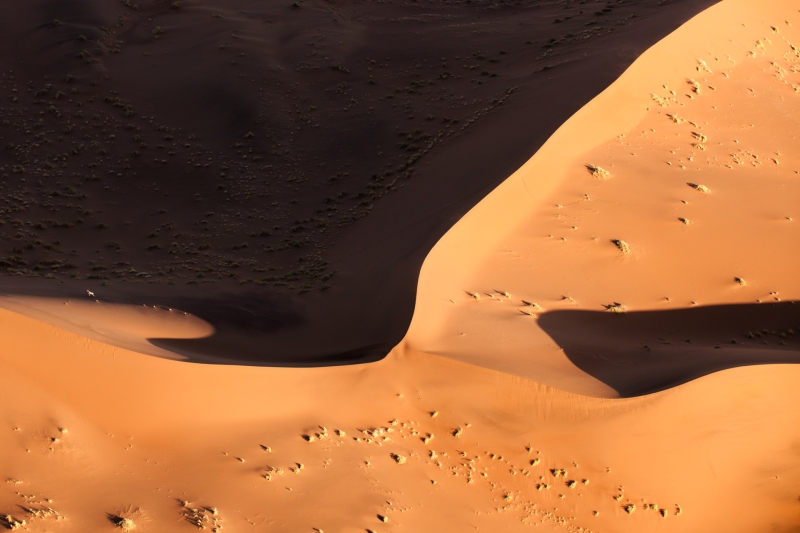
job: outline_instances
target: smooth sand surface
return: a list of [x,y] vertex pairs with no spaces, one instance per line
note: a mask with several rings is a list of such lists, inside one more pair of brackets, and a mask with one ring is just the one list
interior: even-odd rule
[[[194,364],[151,355],[163,340],[206,338],[214,327],[191,314],[150,307],[6,298],[0,311],[0,482],[0,525],[36,532],[113,531],[132,526],[138,531],[300,531],[334,533],[411,531],[728,532],[797,532],[800,467],[797,443],[800,366],[786,363],[797,353],[796,204],[800,166],[792,139],[797,133],[798,94],[797,10],[793,3],[726,0],[691,21],[643,55],[620,80],[566,123],[530,162],[474,209],[437,245],[423,267],[415,316],[408,337],[379,362],[322,368],[279,368]],[[609,176],[592,176],[586,164],[608,169]],[[701,192],[686,183],[704,184],[710,192]],[[676,114],[686,122],[674,123],[665,113]],[[700,83],[699,95],[686,80]]]
[[[563,392],[508,374],[397,347],[384,361],[367,365],[313,369],[278,369],[190,364],[152,357],[112,347],[9,311],[0,311],[2,391],[0,514],[27,521],[29,531],[113,531],[115,516],[131,517],[138,531],[192,531],[197,515],[208,530],[222,524],[224,531],[485,531],[702,531],[792,531],[797,525],[798,468],[796,446],[797,415],[799,366],[737,367],[651,396],[621,400],[599,399]],[[623,508],[636,504],[633,515]],[[566,477],[551,472],[564,469]]]
[[[787,331],[800,327],[798,313],[791,308],[777,314],[756,306],[800,299],[800,255],[796,252],[800,236],[800,152],[796,149],[800,128],[799,24],[791,2],[730,1],[706,10],[642,55],[613,85],[566,122],[534,157],[453,227],[427,257],[420,277],[417,310],[407,338],[416,349],[523,376],[567,390],[599,396],[642,394],[736,364],[798,360],[797,338]],[[635,335],[613,333],[644,311],[651,324]],[[665,382],[658,365],[670,366],[683,353],[694,362]],[[621,310],[604,328],[589,328],[587,319]],[[637,369],[625,380],[591,373],[598,366],[616,374],[628,372],[632,365]]]

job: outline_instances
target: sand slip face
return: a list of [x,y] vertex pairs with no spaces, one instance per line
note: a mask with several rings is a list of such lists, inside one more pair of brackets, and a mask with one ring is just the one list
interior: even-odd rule
[[601,396],[641,394],[739,364],[797,361],[798,310],[786,301],[800,299],[798,201],[800,197],[800,153],[796,150],[800,127],[800,20],[793,2],[728,1],[703,12],[641,56],[620,79],[563,125],[533,158],[455,226],[433,250],[422,269],[416,315],[407,338],[419,349],[519,375],[572,391]]

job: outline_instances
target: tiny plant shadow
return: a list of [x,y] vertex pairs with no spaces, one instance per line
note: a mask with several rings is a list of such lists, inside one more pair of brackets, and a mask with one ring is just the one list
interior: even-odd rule
[[107,519],[115,526],[125,531],[133,530],[134,526],[133,521],[128,518],[123,517],[116,514],[110,513],[106,513]]

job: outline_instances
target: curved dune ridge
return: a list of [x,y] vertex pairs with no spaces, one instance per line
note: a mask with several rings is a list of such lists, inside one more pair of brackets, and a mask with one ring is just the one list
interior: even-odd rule
[[231,0],[123,1],[92,0],[0,2],[0,155],[6,247],[0,254],[0,293],[78,299],[89,288],[104,302],[157,305],[185,310],[214,325],[214,336],[170,342],[170,349],[210,360],[281,366],[312,366],[374,361],[384,356],[404,337],[413,314],[418,273],[428,251],[451,226],[534,153],[560,124],[614,80],[641,52],[715,0],[643,0],[615,2],[598,9],[578,1],[522,0],[516,5],[489,0],[360,2]]
[[788,531],[797,526],[797,417],[799,365],[778,365],[730,369],[652,396],[619,400],[598,399],[564,392],[507,374],[398,347],[388,358],[374,364],[310,369],[289,369],[186,364],[116,348],[4,309],[0,314],[3,413],[0,433],[0,523],[9,528],[24,520],[28,531],[111,531],[127,517],[140,531],[191,531],[198,522],[208,530],[243,531],[519,531],[648,531]]
[[712,371],[744,364],[800,361],[800,312],[790,305],[771,311],[768,306],[800,298],[800,254],[796,253],[800,235],[800,153],[796,148],[800,122],[800,32],[794,20],[797,6],[787,1],[766,3],[731,0],[706,10],[646,52],[611,86],[566,122],[534,157],[453,227],[431,252],[421,271],[416,312],[407,339],[416,349],[515,374],[577,393],[610,397],[647,393],[672,386]]
[[318,369],[187,364],[163,345],[163,339],[197,339],[214,335],[209,323],[175,310],[59,300],[5,298],[0,309],[0,374],[0,527],[37,532],[134,531],[299,532],[506,531],[626,532],[797,531],[800,470],[797,448],[800,366],[794,364],[746,365],[792,361],[798,351],[796,225],[800,162],[792,144],[800,105],[799,14],[793,3],[726,0],[696,17],[642,56],[621,79],[566,123],[528,163],[457,224],[434,249],[422,269],[415,318],[406,337],[383,361]]

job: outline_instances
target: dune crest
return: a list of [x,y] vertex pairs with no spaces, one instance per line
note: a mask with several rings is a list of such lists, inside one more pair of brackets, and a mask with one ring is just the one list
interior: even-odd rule
[[[648,311],[672,311],[703,306],[763,304],[800,299],[800,256],[794,251],[800,239],[797,204],[800,193],[800,159],[794,140],[800,133],[795,117],[800,114],[799,37],[793,3],[729,0],[707,9],[643,54],[615,83],[568,120],[524,166],[457,223],[428,256],[420,276],[417,310],[407,338],[414,348],[522,376],[581,394],[612,397],[650,391],[698,377],[691,371],[667,380],[625,384],[593,373],[573,361],[588,354],[571,354],[566,339],[571,336],[596,349],[590,355],[626,372],[629,366],[615,358],[615,346],[631,337],[610,337],[581,323],[588,313],[567,315],[576,321],[559,326],[565,335],[552,333],[542,324],[549,312],[585,311],[620,314]],[[659,358],[647,348],[699,337],[708,324],[696,324],[636,339],[641,358]],[[778,327],[757,321],[723,327],[709,347],[734,342],[756,349],[747,332]],[[784,324],[769,343],[799,359],[797,344],[788,342],[800,324]],[[730,365],[779,361],[755,353]]]

